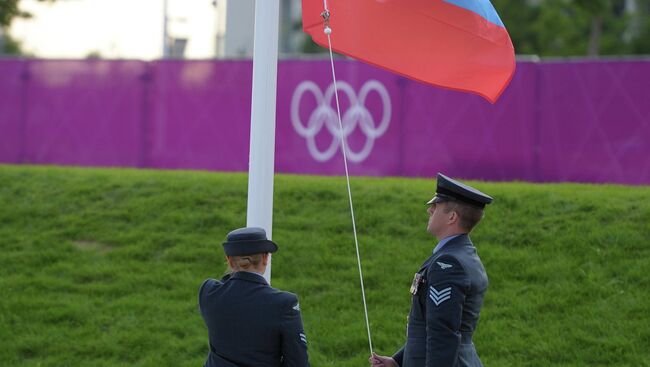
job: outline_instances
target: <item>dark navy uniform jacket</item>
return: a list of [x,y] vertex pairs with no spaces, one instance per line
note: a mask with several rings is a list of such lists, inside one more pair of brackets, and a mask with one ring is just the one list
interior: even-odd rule
[[488,283],[486,272],[468,235],[464,234],[452,239],[425,261],[418,273],[422,276],[417,292],[412,298],[412,305],[408,320],[406,344],[393,357],[401,367],[447,367],[482,366],[472,342],[472,334],[476,328]]
[[222,280],[206,279],[199,290],[199,307],[208,330],[210,350],[205,367],[300,367],[309,366],[306,341],[297,296],[271,287],[261,275],[248,272],[237,272],[226,276]]

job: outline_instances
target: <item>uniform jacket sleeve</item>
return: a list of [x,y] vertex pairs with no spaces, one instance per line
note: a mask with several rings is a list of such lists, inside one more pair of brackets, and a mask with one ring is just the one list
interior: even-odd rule
[[283,362],[282,367],[309,367],[307,351],[307,341],[303,326],[298,299],[291,293],[283,307],[283,315],[281,329]]
[[426,355],[426,367],[453,367],[457,361],[461,339],[460,329],[463,305],[469,286],[469,281],[466,273],[459,262],[454,257],[444,254],[431,263],[427,270],[426,309],[426,344],[427,348]]
[[207,283],[213,280],[211,279],[205,279],[199,288],[198,297],[198,307],[200,312],[202,307],[201,302],[203,297],[202,296],[204,292],[204,289]]
[[392,357],[397,363],[400,366],[402,366],[403,361],[404,347],[403,347],[395,353]]

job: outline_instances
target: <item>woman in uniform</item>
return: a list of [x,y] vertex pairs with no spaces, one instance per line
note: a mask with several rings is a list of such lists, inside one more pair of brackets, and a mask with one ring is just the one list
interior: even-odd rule
[[278,250],[278,246],[267,238],[263,228],[248,227],[235,230],[229,233],[223,245],[230,272],[220,280],[210,279],[205,280],[199,289],[199,307],[208,331],[210,350],[204,367],[300,367],[309,366],[306,336],[304,332],[297,295],[271,287],[263,276],[269,260],[269,254]]

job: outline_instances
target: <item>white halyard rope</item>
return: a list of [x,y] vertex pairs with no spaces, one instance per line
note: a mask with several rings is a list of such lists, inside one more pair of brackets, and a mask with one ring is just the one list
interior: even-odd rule
[[327,0],[323,0],[324,11],[321,15],[324,19],[324,32],[327,36],[329,48],[329,53],[333,80],[338,120],[340,131],[341,144],[344,162],[345,171],[350,209],[353,229],[357,260],[363,304],[364,308],[365,321],[367,330],[370,353],[373,354],[373,350],[367,307],[363,278],[359,248],[353,204],[351,191],[346,149],[347,151],[346,140],[344,137],[341,116],[338,91],[333,56],[332,46],[330,34],[332,30],[329,26],[329,10],[327,4]]

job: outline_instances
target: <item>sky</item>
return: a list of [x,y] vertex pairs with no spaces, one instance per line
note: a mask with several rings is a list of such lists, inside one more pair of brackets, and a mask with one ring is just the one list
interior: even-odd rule
[[[10,29],[10,35],[22,42],[22,49],[27,53],[38,57],[51,58],[84,58],[91,54],[98,54],[103,58],[116,58],[149,60],[161,57],[162,53],[164,0],[58,0],[54,3],[40,2],[33,0],[20,0],[20,8],[33,14],[32,19],[15,19]],[[185,55],[188,58],[214,58],[216,50],[216,36],[218,24],[217,9],[221,6],[218,1],[216,8],[211,0],[168,0],[168,31],[171,37],[188,38]]]

